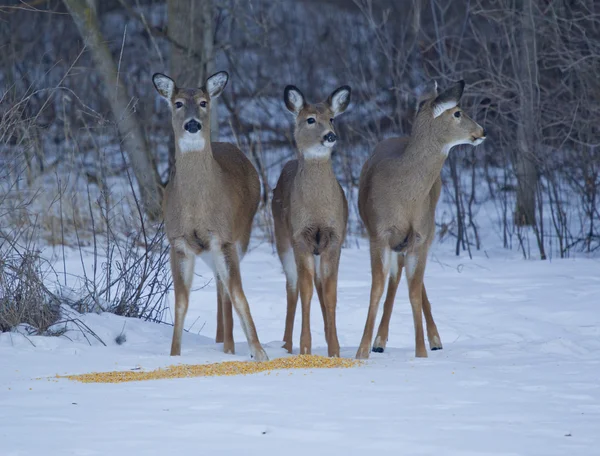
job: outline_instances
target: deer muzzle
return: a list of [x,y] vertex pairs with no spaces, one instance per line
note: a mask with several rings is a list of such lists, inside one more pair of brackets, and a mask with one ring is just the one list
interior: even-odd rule
[[193,119],[185,123],[184,126],[185,131],[190,132],[188,133],[194,134],[201,130],[201,125],[197,120]]
[[324,137],[324,145],[332,145],[336,142],[337,138],[337,136],[332,132],[328,132]]

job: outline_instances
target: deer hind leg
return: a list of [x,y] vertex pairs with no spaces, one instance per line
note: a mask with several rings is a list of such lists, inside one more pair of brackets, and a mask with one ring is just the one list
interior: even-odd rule
[[372,281],[368,314],[361,342],[356,357],[359,359],[368,359],[373,335],[374,326],[380,300],[384,290],[385,284],[385,279],[389,271],[390,263],[390,249],[372,241],[370,247],[371,265]]
[[[242,286],[237,248],[234,244],[213,242],[211,246],[215,268],[218,277],[222,282],[227,293],[240,319],[242,328],[246,336],[252,358],[258,361],[267,361],[268,357],[266,354],[259,341],[256,330]],[[225,310],[226,304],[224,299],[223,307]]]
[[218,312],[220,312],[221,328],[221,342],[223,342],[223,349],[224,353],[235,354],[235,346],[233,338],[233,326],[232,307],[232,303],[223,283],[220,279],[217,278],[217,286],[218,294],[221,298],[221,300]]
[[431,304],[427,297],[426,290],[423,283],[422,291],[423,309],[423,313],[425,317],[427,329],[427,334],[431,350],[439,350],[443,348],[439,334],[435,323],[432,314],[431,308]]
[[329,255],[324,255],[321,261],[319,275],[321,279],[323,289],[321,299],[325,309],[324,315],[325,325],[325,332],[328,348],[328,356],[333,357],[340,357],[340,348],[337,334],[336,321],[337,292],[338,272],[340,251],[338,250]]
[[422,319],[423,315],[423,279],[425,267],[425,260],[426,250],[424,254],[411,253],[406,255],[405,262],[405,267],[409,290],[409,297],[412,310],[415,333],[415,357],[428,357],[427,352],[425,347],[423,325]]
[[373,347],[372,352],[383,353],[386,347],[389,333],[389,326],[393,309],[395,298],[400,281],[402,269],[404,263],[403,256],[394,252],[391,254],[390,277],[389,277],[387,294],[384,303],[383,315],[380,323]]
[[311,346],[312,344],[310,326],[310,307],[313,291],[314,263],[314,259],[312,253],[308,253],[295,251],[296,262],[298,273],[298,283],[300,296],[302,307],[302,322],[300,344],[300,354],[311,354]]
[[297,307],[298,295],[298,276],[294,253],[290,245],[288,249],[280,253],[280,257],[286,277],[286,285],[287,307],[285,327],[283,339],[284,343],[283,347],[291,354],[293,345],[292,341],[294,321]]
[[314,257],[315,264],[315,268],[314,283],[317,293],[323,317],[324,325],[324,331],[327,340],[327,314],[323,292],[323,283],[321,269],[321,255]]
[[173,243],[170,255],[171,270],[174,284],[175,294],[175,321],[171,349],[171,356],[179,356],[181,353],[181,342],[184,322],[188,307],[190,291],[193,279],[195,256],[193,252],[183,240],[178,240]]
[[217,326],[215,340],[216,343],[223,343],[224,338],[223,329],[223,298],[224,290],[221,283],[217,277]]

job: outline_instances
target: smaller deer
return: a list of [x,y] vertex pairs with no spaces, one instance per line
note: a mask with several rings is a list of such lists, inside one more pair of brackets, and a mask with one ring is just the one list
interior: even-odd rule
[[345,111],[350,103],[351,88],[347,86],[339,87],[323,102],[316,104],[308,104],[299,89],[293,86],[286,86],[284,93],[284,101],[287,108],[295,117],[294,135],[298,150],[298,158],[287,162],[282,171],[273,195],[272,205],[277,251],[286,276],[287,308],[283,347],[292,353],[292,335],[299,292],[302,305],[302,324],[300,344],[300,354],[311,354],[310,305],[313,293],[313,278],[321,306],[329,355],[339,357],[339,345],[336,326],[337,280],[341,248],[345,238],[348,215],[347,199],[332,169],[331,152],[337,140],[332,120]]
[[417,113],[410,138],[389,138],[379,143],[362,168],[359,185],[359,212],[368,232],[370,247],[372,282],[368,314],[362,339],[356,357],[368,359],[378,305],[389,273],[388,289],[382,318],[373,348],[373,352],[383,352],[388,339],[389,325],[395,297],[403,266],[406,270],[415,331],[415,351],[417,357],[427,357],[421,314],[425,315],[429,343],[432,350],[442,349],[442,344],[433,317],[423,281],[428,251],[435,235],[435,210],[441,191],[441,169],[452,147],[462,144],[480,145],[486,137],[484,129],[465,114],[458,105],[464,89],[464,80],[460,82],[438,95],[436,84],[430,89],[431,93],[422,103]]
[[224,342],[225,353],[234,353],[232,303],[239,317],[250,348],[251,357],[260,362],[269,359],[259,341],[248,303],[243,290],[239,264],[248,247],[253,220],[260,201],[260,187],[258,173],[246,156],[232,144],[218,142],[210,143],[210,102],[221,94],[228,81],[227,72],[218,72],[207,79],[204,87],[188,89],[176,87],[175,82],[167,76],[158,73],[153,76],[154,85],[159,94],[166,99],[171,110],[176,150],[175,166],[165,191],[163,206],[166,233],[171,247],[170,256],[175,293],[175,322],[170,355],[180,355],[183,324],[188,307],[196,254],[200,256],[213,270],[217,283],[217,342]]

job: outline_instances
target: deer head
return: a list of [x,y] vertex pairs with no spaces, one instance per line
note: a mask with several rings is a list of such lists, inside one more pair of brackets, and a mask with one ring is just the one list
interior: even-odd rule
[[296,86],[288,85],[284,91],[284,101],[287,108],[295,117],[294,135],[298,149],[303,157],[309,159],[326,159],[330,157],[331,151],[337,140],[333,123],[333,119],[344,112],[350,103],[351,90],[349,86],[343,86],[337,89],[323,102],[315,104],[308,104],[302,92]]
[[413,129],[416,132],[426,132],[430,138],[441,144],[443,153],[447,155],[452,147],[461,144],[470,144],[475,146],[480,144],[486,139],[486,132],[480,125],[473,120],[458,106],[466,84],[462,80],[438,95],[436,82],[430,83],[423,96]]
[[173,80],[164,74],[157,73],[153,75],[153,82],[157,91],[170,105],[172,116],[172,125],[175,136],[175,142],[180,153],[204,150],[205,145],[210,143],[210,101],[220,95],[228,82],[228,72],[222,71],[209,77],[202,88],[178,88]]

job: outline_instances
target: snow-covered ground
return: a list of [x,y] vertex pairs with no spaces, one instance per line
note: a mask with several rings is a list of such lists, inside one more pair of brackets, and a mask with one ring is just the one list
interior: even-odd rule
[[[59,338],[33,337],[29,340],[18,334],[0,334],[0,455],[184,455],[191,454],[282,455],[362,455],[367,454],[459,456],[484,455],[594,456],[600,447],[600,261],[591,259],[528,261],[506,256],[470,260],[452,257],[447,246],[432,250],[425,280],[444,349],[415,360],[412,319],[404,281],[399,289],[386,353],[373,355],[366,366],[344,370],[283,371],[247,376],[180,379],[112,384],[83,384],[63,379],[45,379],[60,374],[164,366],[177,363],[198,363],[248,359],[248,350],[237,319],[235,329],[237,355],[224,355],[215,340],[216,306],[214,283],[200,289],[210,278],[207,267],[198,260],[195,281],[181,359],[169,358],[171,327],[103,314],[81,317],[109,346],[105,347],[92,339],[90,344],[76,331]],[[242,263],[244,285],[261,341],[271,358],[286,355],[281,348],[285,310],[284,278],[278,260],[265,244],[252,251]],[[343,250],[339,283],[338,330],[343,357],[354,357],[366,317],[370,284],[368,251],[364,248]],[[326,354],[320,310],[315,295],[312,310],[313,345],[315,354]],[[80,260],[74,253],[66,268],[77,268]],[[124,331],[127,341],[118,346],[113,339]],[[300,315],[298,311],[294,341],[297,349]]]

